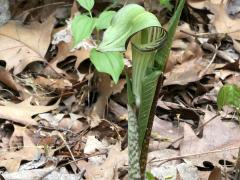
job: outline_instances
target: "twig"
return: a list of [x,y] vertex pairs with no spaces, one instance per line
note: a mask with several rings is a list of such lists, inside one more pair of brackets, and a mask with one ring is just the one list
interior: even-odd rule
[[218,49],[217,45],[216,47],[216,51],[215,51],[211,60],[207,66],[208,67],[204,68],[205,69],[201,71],[198,76],[201,77],[206,73],[210,66],[213,62],[215,59],[217,55]]
[[116,132],[118,136],[120,141],[122,141],[121,135],[119,133],[118,129],[124,130],[122,129],[124,128],[122,128],[116,124],[113,123],[106,119],[100,119],[108,123],[112,126],[114,127],[114,129]]
[[169,157],[171,158],[166,158],[155,160],[153,160],[153,159],[148,162],[148,163],[152,163],[164,161],[160,164],[158,165],[160,166],[165,163],[169,161],[181,159],[193,156],[198,156],[207,154],[216,153],[222,152],[224,151],[228,151],[232,150],[239,149],[239,147],[231,147],[233,148],[223,149],[216,150],[205,152],[200,153],[188,154],[179,156]]
[[[73,161],[77,161],[76,160],[70,148],[64,138],[60,132],[56,131],[57,133],[57,134],[64,143],[68,150],[73,160]],[[78,167],[79,168],[77,164],[75,162],[76,167]]]
[[214,33],[193,33],[182,30],[179,31],[181,32],[188,35],[198,38],[203,38],[218,37],[223,37],[229,34],[235,33],[240,31],[240,29],[232,31],[229,32],[217,33],[218,32]]
[[[19,16],[20,16],[28,12],[34,11],[40,9],[50,6],[65,5],[65,2],[57,2],[53,3],[47,4],[44,5],[32,8],[29,9],[22,12]],[[70,5],[72,4],[67,4]]]
[[203,43],[202,45],[203,49],[209,50],[210,51],[214,53],[217,53],[217,56],[231,63],[233,63],[236,61],[230,57],[231,56],[226,55],[226,53],[220,50],[218,50],[211,44],[207,43]]
[[188,35],[192,36],[196,38],[204,38],[217,37],[226,36],[227,33],[193,33],[182,30],[179,31],[181,32]]
[[59,131],[57,134],[64,143],[68,150],[73,160],[75,161],[74,155],[72,153],[70,148],[64,138]]

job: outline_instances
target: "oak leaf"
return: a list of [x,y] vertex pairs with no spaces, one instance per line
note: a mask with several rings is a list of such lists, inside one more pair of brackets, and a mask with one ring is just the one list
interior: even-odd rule
[[37,22],[35,22],[30,25],[23,25],[16,21],[10,21],[5,25],[0,28],[0,42],[1,40],[0,49],[0,59],[6,62],[6,69],[9,70],[13,69],[13,74],[18,74],[29,64],[35,61],[45,61],[44,57],[46,53],[50,43],[52,30],[54,25],[54,18],[51,16],[47,21],[41,24]]
[[32,98],[31,97],[20,103],[16,104],[15,104],[11,102],[1,102],[2,105],[0,107],[0,118],[10,120],[14,122],[15,122],[26,125],[37,125],[38,123],[33,119],[32,118],[33,115],[37,115],[37,114],[46,112],[52,110],[56,109],[58,107],[59,101],[54,104],[55,105],[47,106],[35,106],[31,105],[31,100]]

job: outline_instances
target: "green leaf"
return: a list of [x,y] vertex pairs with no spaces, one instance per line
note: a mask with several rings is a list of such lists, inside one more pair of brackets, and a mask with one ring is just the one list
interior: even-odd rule
[[147,180],[155,180],[155,178],[152,174],[151,172],[147,171],[146,174]]
[[72,34],[74,41],[74,46],[75,46],[83,40],[90,37],[94,28],[95,28],[96,20],[85,15],[79,15],[75,16],[72,22],[71,27]]
[[116,13],[115,11],[103,11],[98,18],[96,23],[96,27],[98,30],[105,29],[109,27],[112,19],[113,17]]
[[134,34],[146,28],[154,26],[158,27],[162,27],[161,26],[156,16],[149,12],[145,11],[146,10],[142,7],[136,4],[130,4],[125,6],[118,11],[114,17],[111,22],[111,24],[104,33],[102,42],[100,44],[98,48],[98,50],[103,51],[124,51],[126,46],[126,44],[130,37]]
[[221,109],[223,106],[228,105],[232,106],[236,108],[240,108],[240,88],[237,86],[233,84],[226,84],[228,85],[224,85],[220,90],[217,97],[217,103],[218,109]]
[[139,109],[138,120],[139,138],[139,142],[140,148],[142,147],[144,140],[145,134],[147,130],[147,127],[150,113],[153,100],[155,93],[158,80],[159,77],[161,73],[161,71],[155,71],[145,77],[142,83],[142,84],[141,103]]
[[109,74],[113,79],[115,83],[117,83],[120,75],[124,67],[124,62],[122,53],[118,52],[100,52],[95,49],[92,49],[90,53],[90,59],[91,61],[99,72],[103,72]]
[[168,34],[166,43],[164,47],[164,48],[159,49],[156,55],[156,60],[159,65],[160,70],[163,71],[164,71],[165,66],[168,59],[168,58],[172,44],[174,36],[178,23],[180,19],[181,13],[185,3],[185,0],[180,0],[179,4],[176,11],[175,12],[173,16],[170,20],[168,24]]
[[173,7],[173,6],[170,2],[170,0],[159,0],[160,4],[161,5],[165,7],[170,11],[172,11]]
[[77,1],[80,5],[81,6],[88,11],[91,11],[92,7],[93,9],[94,4],[94,0],[77,0]]

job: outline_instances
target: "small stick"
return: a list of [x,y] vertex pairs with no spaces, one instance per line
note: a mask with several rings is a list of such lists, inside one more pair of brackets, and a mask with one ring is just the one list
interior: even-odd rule
[[201,77],[205,74],[215,59],[217,55],[218,49],[217,45],[216,47],[216,51],[215,51],[211,60],[205,69],[200,72],[198,76]]
[[218,153],[220,152],[232,150],[239,149],[239,147],[234,147],[226,149],[221,149],[205,152],[192,154],[188,154],[184,155],[171,157],[169,158],[165,158],[157,160],[153,160],[153,159],[148,162],[149,163],[159,162],[164,161],[158,166],[160,166],[165,163],[169,161],[181,159],[189,157],[202,155],[214,153]]
[[[25,13],[37,10],[38,9],[40,9],[50,6],[65,5],[65,2],[56,2],[54,3],[46,4],[44,5],[32,8],[29,9],[24,11],[20,14],[20,16]],[[71,5],[70,3],[69,5]]]

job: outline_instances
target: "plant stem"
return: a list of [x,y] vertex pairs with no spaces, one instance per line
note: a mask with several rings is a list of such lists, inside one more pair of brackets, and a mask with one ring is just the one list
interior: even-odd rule
[[92,18],[92,14],[91,11],[88,11],[91,18]]

